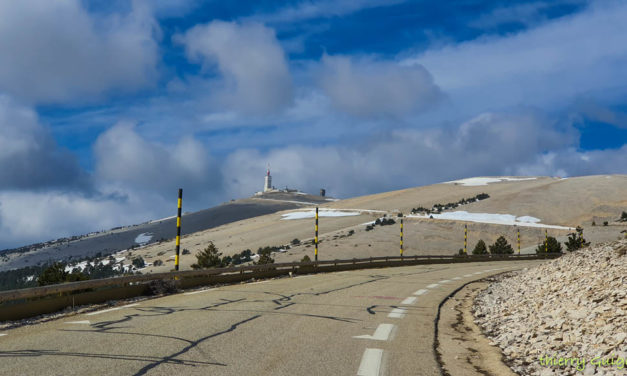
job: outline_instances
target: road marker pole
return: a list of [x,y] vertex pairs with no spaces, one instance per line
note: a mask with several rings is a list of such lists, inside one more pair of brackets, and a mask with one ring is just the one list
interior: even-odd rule
[[176,243],[175,266],[175,271],[179,271],[180,244],[181,226],[181,222],[182,200],[182,190],[180,187],[178,191],[177,220],[177,228]]
[[465,224],[464,227],[465,232],[464,237],[464,254],[468,255],[467,254],[467,224]]
[[520,255],[521,250],[520,233],[520,229],[517,229],[517,240],[518,254]]
[[401,217],[400,222],[400,256],[402,259],[403,255],[403,217]]
[[545,229],[545,253],[548,253],[548,231],[549,230]]
[[319,210],[317,206],[316,208],[315,215],[315,236],[314,240],[315,244],[315,260],[317,263],[318,259],[318,221],[319,217],[318,210]]

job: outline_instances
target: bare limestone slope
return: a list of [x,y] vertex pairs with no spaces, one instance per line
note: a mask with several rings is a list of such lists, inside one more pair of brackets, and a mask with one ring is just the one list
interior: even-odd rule
[[479,295],[475,302],[475,316],[477,322],[488,336],[501,348],[513,370],[522,375],[627,375],[627,239],[581,250],[524,271],[514,276],[493,284]]

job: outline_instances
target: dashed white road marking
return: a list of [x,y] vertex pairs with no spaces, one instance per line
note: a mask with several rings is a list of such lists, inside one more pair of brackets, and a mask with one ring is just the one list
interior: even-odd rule
[[210,291],[217,290],[217,288],[209,288],[211,289],[206,289],[200,290],[189,292],[184,293],[184,295],[192,295],[200,293],[202,293]]
[[65,322],[65,324],[90,324],[90,321],[86,320],[81,320],[83,321],[75,321]]
[[437,284],[431,284],[426,287],[430,289],[431,289],[435,288],[439,286],[439,284],[435,283]]
[[409,305],[414,304],[417,299],[416,297],[407,297],[400,303],[403,305]]
[[472,274],[465,274],[464,277],[472,277]]
[[448,283],[452,281],[449,280],[442,280],[437,283],[443,284],[444,283]]
[[353,338],[362,339],[367,339],[383,341],[387,341],[390,337],[396,325],[390,324],[380,324],[375,331],[373,335],[367,335],[353,336]]
[[478,274],[482,274],[483,272],[480,271],[478,272],[473,273],[473,274],[478,275]]
[[378,376],[380,371],[383,354],[383,350],[379,349],[367,348],[364,352],[357,374],[359,376]]
[[462,278],[460,277],[454,277],[453,280],[459,280]]
[[388,315],[387,317],[390,318],[402,318],[405,316],[406,310],[405,308],[394,308]]
[[412,294],[414,295],[422,295],[428,292],[428,290],[424,289],[421,289],[417,290],[417,291]]
[[5,336],[8,334],[4,333],[0,333],[0,338],[1,336]]
[[131,304],[119,307],[116,307],[99,311],[88,313],[86,314],[90,316],[95,315],[96,315],[113,311],[116,311],[125,308],[127,308],[139,305],[139,303],[133,303],[135,304]]

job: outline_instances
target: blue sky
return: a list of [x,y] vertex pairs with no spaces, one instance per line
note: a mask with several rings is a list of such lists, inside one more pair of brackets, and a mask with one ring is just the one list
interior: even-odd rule
[[0,79],[0,249],[171,215],[177,187],[184,187],[186,210],[197,210],[259,191],[266,165],[270,163],[276,184],[314,192],[323,187],[334,197],[348,197],[478,175],[534,175],[567,176],[627,172],[627,25],[627,4],[617,1],[393,1],[371,0],[219,1],[79,1],[33,0],[0,4]]

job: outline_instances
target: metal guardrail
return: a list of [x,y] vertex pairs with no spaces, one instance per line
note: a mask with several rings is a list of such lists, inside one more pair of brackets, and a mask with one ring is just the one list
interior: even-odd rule
[[[56,311],[64,304],[73,305],[78,299],[78,304],[91,304],[111,300],[144,295],[150,282],[155,281],[172,281],[177,286],[186,288],[217,283],[230,283],[259,278],[264,278],[287,275],[291,272],[297,274],[308,274],[335,271],[425,264],[456,263],[523,260],[550,259],[560,257],[560,253],[552,254],[509,255],[498,255],[438,256],[440,255],[374,257],[357,259],[327,260],[311,262],[281,263],[186,271],[137,275],[75,282],[0,292],[0,320],[23,318]],[[28,309],[28,305],[36,301],[38,309]],[[56,304],[45,304],[45,300],[51,302],[57,300]],[[16,305],[21,307],[15,312],[8,312],[12,309],[15,311]]]

